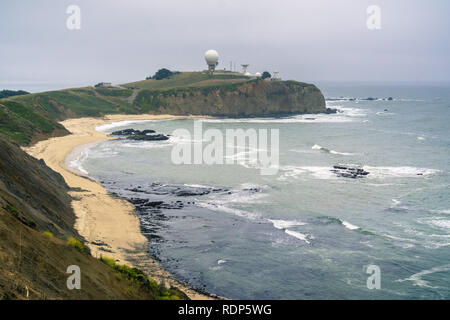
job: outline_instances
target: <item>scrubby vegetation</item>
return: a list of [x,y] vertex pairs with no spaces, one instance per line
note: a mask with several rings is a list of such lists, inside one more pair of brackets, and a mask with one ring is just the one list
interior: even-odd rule
[[49,231],[44,231],[43,234],[47,236],[52,238],[53,237],[54,237],[53,233]]
[[187,299],[187,296],[182,292],[176,288],[166,288],[163,284],[159,285],[152,279],[146,276],[142,271],[137,268],[132,268],[126,265],[121,265],[117,264],[115,260],[106,256],[102,256],[100,260],[111,268],[116,271],[116,279],[120,281],[120,280],[124,279],[128,281],[133,285],[141,288],[151,292],[157,299],[164,300],[180,300]]
[[160,69],[152,76],[147,77],[146,80],[152,79],[157,80],[167,79],[176,74],[178,74],[181,72],[174,72],[169,70],[165,68],[161,68],[163,69]]
[[270,78],[272,77],[270,73],[266,71],[265,70],[262,74],[261,78],[263,79]]
[[90,253],[90,251],[88,247],[83,243],[77,239],[73,237],[69,237],[67,241],[67,243],[68,245],[73,247],[82,253]]
[[[114,269],[89,254],[87,248],[74,228],[75,219],[68,187],[61,176],[46,166],[43,162],[28,155],[17,146],[0,137],[0,299],[17,300],[76,299],[91,300],[132,299],[172,299],[185,298],[184,294],[173,288],[168,290],[149,279],[145,280],[141,271],[125,266],[120,266]],[[71,265],[76,265],[80,267],[82,279],[82,286],[80,290],[68,290],[67,285],[68,276],[66,269]]]
[[134,107],[124,99],[132,94],[132,90],[128,89],[106,88],[98,88],[96,89],[92,88],[80,88],[31,94],[20,96],[16,96],[5,99],[0,99],[0,135],[11,141],[21,145],[26,145],[32,142],[35,136],[39,136],[60,135],[69,133],[57,122],[70,117],[83,116],[101,116],[105,114],[135,114],[143,112]]
[[30,93],[22,90],[13,91],[15,90],[3,90],[1,91],[0,92],[0,99],[3,98],[5,98],[13,96],[29,94]]

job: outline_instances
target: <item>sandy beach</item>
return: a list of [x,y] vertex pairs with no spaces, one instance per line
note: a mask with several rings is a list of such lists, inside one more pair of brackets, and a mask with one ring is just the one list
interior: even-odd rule
[[107,134],[94,129],[99,126],[119,121],[142,120],[157,120],[177,118],[187,118],[168,115],[112,115],[101,118],[82,118],[66,120],[60,123],[72,134],[66,136],[53,138],[39,142],[32,146],[23,149],[37,159],[43,159],[48,166],[62,175],[72,191],[69,192],[73,199],[72,204],[76,217],[75,227],[81,236],[85,238],[93,256],[98,258],[102,255],[116,259],[120,264],[125,264],[139,268],[158,281],[163,281],[167,284],[176,286],[182,290],[192,299],[211,299],[211,297],[197,292],[177,281],[167,272],[148,254],[148,241],[140,232],[139,220],[134,211],[134,206],[129,202],[111,196],[101,184],[88,178],[80,173],[73,172],[69,170],[66,159],[76,147],[81,148],[87,144],[96,143],[110,139]]

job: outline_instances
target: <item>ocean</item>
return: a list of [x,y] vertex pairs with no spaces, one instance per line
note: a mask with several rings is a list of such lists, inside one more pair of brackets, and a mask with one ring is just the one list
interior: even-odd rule
[[[227,119],[207,118],[202,121],[203,129],[217,129],[224,133],[227,129],[279,129],[279,168],[275,175],[262,175],[257,165],[240,161],[256,150],[244,150],[237,154],[235,164],[174,164],[170,154],[177,144],[189,142],[193,137],[172,135],[176,129],[185,129],[193,133],[195,119],[155,121],[121,122],[96,128],[108,132],[128,128],[154,130],[159,133],[171,135],[168,141],[134,141],[121,139],[102,142],[85,148],[71,164],[103,184],[108,191],[135,204],[140,220],[142,233],[148,238],[150,253],[177,278],[196,288],[234,299],[450,299],[450,87],[425,85],[362,84],[319,84],[330,108],[337,108],[337,114],[303,115],[280,118]],[[362,169],[370,174],[355,178],[338,175],[333,166]]]

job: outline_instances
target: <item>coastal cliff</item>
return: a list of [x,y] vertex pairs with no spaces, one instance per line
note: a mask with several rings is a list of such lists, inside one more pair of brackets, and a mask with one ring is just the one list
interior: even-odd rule
[[326,112],[325,100],[321,92],[316,86],[293,81],[273,81],[255,80],[239,84],[229,84],[215,87],[179,88],[164,91],[156,90],[141,90],[137,95],[134,104],[141,109],[151,113],[159,113],[185,115],[201,115],[235,117],[246,117],[288,115],[304,113],[315,113]]

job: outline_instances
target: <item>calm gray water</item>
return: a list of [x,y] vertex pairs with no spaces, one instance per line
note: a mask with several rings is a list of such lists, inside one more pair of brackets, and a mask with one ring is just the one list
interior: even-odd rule
[[[333,115],[296,116],[283,119],[208,119],[203,122],[203,129],[280,129],[280,169],[275,176],[262,176],[258,168],[244,164],[226,165],[174,165],[171,160],[172,147],[187,137],[173,137],[167,142],[108,141],[86,149],[74,163],[103,183],[108,190],[137,203],[143,232],[149,239],[151,253],[160,259],[162,264],[178,278],[194,286],[224,296],[241,299],[450,299],[450,125],[450,89],[445,87],[422,87],[326,85],[320,87],[328,98],[394,97],[393,101],[382,100],[328,101],[329,107],[339,108],[340,113]],[[184,128],[193,131],[193,120],[170,120],[118,124],[101,129],[109,132],[123,128],[152,129],[170,135],[175,129]],[[337,177],[330,169],[339,163],[365,169],[371,174],[360,179]],[[367,289],[367,265],[379,266],[381,273],[381,289]],[[146,200],[164,202],[159,206],[138,206]]]

